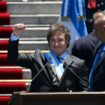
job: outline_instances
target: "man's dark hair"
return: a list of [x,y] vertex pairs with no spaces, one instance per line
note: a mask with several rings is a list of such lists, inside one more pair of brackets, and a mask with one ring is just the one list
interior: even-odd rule
[[65,39],[66,39],[68,44],[67,47],[68,47],[70,42],[71,36],[70,36],[68,28],[63,25],[64,24],[58,23],[56,23],[51,25],[50,24],[50,28],[47,35],[47,40],[49,44],[49,42],[50,38],[58,32],[60,32],[65,34]]

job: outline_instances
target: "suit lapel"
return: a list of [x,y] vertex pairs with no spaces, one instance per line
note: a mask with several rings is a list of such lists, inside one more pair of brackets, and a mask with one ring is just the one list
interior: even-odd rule
[[96,70],[97,68],[102,62],[105,58],[105,52],[102,57],[101,58],[101,59],[97,65],[96,66]]
[[91,69],[93,65],[94,60],[96,56],[97,52],[99,49],[102,43],[103,42],[99,42],[97,46],[94,50],[92,59],[91,64],[89,69]]
[[[97,46],[94,52],[93,63],[96,56],[97,52],[102,44],[101,41],[98,45],[98,48]],[[105,57],[105,53],[104,53],[101,58],[101,59],[97,65],[96,66],[96,70],[97,68],[100,64],[101,64]]]
[[[41,79],[42,77],[44,81],[45,79],[43,78],[47,77],[46,78],[50,84],[51,80],[45,68],[45,66],[48,66],[48,63],[45,59],[44,55],[41,54],[40,51],[36,53],[38,53],[38,60],[40,64],[43,69],[45,76],[41,76]],[[43,66],[43,64],[44,64],[44,65]]]
[[71,65],[74,61],[73,57],[71,56],[73,55],[68,54],[66,59],[65,62],[67,65]]

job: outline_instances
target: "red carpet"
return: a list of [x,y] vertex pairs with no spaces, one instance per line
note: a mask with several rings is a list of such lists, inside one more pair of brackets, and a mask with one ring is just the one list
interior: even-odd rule
[[0,1],[0,12],[6,12],[7,10],[7,3],[4,1]]
[[6,62],[4,61],[7,61],[7,53],[0,53],[0,62],[2,61]]
[[22,68],[0,68],[0,79],[23,79],[23,72]]
[[0,65],[7,64],[9,64],[7,60],[7,54],[4,54],[0,53]]
[[9,25],[10,23],[10,17],[9,13],[0,13],[0,25]]
[[6,93],[7,94],[8,93],[9,94],[14,92],[25,91],[27,86],[26,83],[16,82],[0,82],[0,94],[2,94]]
[[13,30],[12,27],[4,27],[0,26],[0,38],[9,38]]
[[8,0],[0,0],[1,1],[5,1],[6,2]]
[[[0,38],[9,38],[12,31],[13,31],[12,28],[13,27],[5,27],[2,25],[10,25],[10,15],[11,14],[7,13],[7,4],[6,0],[0,0]],[[24,82],[25,83],[21,82],[10,82],[6,81],[8,82],[0,82],[0,94],[13,94],[11,93],[16,92],[25,91],[26,90],[27,84]],[[23,72],[21,68],[0,68],[0,77],[1,81],[3,78],[4,80],[7,79],[7,80],[9,79],[13,80],[11,79],[22,79],[23,73]],[[0,66],[4,66],[8,67],[9,66],[14,66],[12,67],[17,66],[13,64],[8,61],[8,57],[7,53],[0,53]],[[0,96],[0,105],[8,105],[8,103],[11,97],[9,96],[7,96],[3,95],[5,96]],[[0,50],[7,50],[8,48],[8,40],[0,40]]]
[[8,48],[8,40],[0,40],[0,50],[7,50]]
[[0,105],[8,105],[8,103],[11,99],[11,96],[0,96]]
[[0,53],[0,66],[17,66],[14,64],[10,63],[7,59],[8,55],[7,57],[7,53]]

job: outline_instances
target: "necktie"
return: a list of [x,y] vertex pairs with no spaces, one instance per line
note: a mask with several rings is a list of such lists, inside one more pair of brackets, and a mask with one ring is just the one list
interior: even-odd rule
[[57,55],[57,59],[59,60],[59,63],[63,63],[64,59],[62,57],[58,56]]
[[92,67],[89,77],[89,88],[92,89],[93,85],[93,81],[94,73],[96,69],[97,64],[99,63],[103,54],[104,50],[104,48],[103,50],[104,46],[102,46],[97,53]]
[[58,81],[59,81],[64,71],[63,65],[64,64],[60,62],[60,57],[57,56],[51,52],[47,53],[46,52],[45,56],[48,60],[50,64],[54,74],[53,77],[54,75],[54,79],[56,77]]
[[60,57],[58,55],[57,58],[60,64],[61,60],[60,62]]
[[88,2],[87,7],[90,9],[92,9],[96,8],[96,0],[88,0]]

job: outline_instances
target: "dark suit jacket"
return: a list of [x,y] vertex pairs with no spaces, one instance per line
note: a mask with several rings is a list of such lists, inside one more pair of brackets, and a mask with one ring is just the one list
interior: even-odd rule
[[90,62],[91,62],[94,50],[97,44],[100,43],[100,42],[96,36],[95,35],[95,31],[92,31],[89,35],[78,40],[76,40],[73,46],[72,51],[72,55],[73,55],[85,60],[87,68],[88,66],[89,68]]
[[[92,91],[105,91],[105,53],[104,53],[100,61],[96,66],[96,69],[94,70],[95,72],[94,71],[93,82],[93,89],[89,90]],[[89,70],[91,70],[94,60],[98,50],[102,44],[100,44],[102,43],[98,44],[94,52],[94,54],[91,65],[90,66]]]
[[86,89],[86,83],[87,71],[85,67],[84,60],[82,60],[76,57],[68,55],[67,59],[65,60],[64,67],[66,72],[64,72],[65,76],[64,74],[63,77],[65,79],[60,79],[63,80],[59,82],[54,84],[53,81],[53,72],[51,67],[44,55],[45,54],[40,53],[40,51],[37,51],[33,54],[18,54],[18,41],[11,41],[9,42],[9,46],[8,57],[9,61],[15,63],[20,66],[30,68],[32,72],[32,82],[29,91],[33,92],[52,91],[71,91],[69,90],[76,91],[81,91]]

